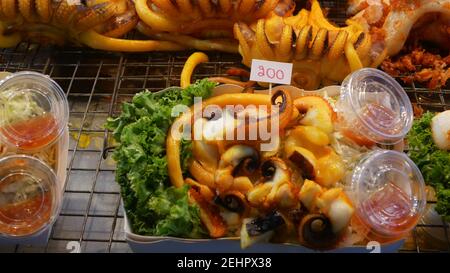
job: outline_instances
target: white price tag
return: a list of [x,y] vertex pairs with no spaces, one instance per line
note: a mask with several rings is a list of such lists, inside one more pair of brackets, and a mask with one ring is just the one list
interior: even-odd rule
[[270,61],[254,59],[252,61],[250,79],[251,81],[264,82],[284,84],[290,84],[291,82],[292,71],[293,63],[287,63]]

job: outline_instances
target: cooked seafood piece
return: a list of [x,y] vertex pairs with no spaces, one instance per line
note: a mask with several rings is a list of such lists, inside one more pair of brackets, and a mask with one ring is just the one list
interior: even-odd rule
[[237,213],[239,214],[243,214],[248,211],[249,207],[248,208],[248,203],[245,197],[241,192],[237,191],[232,191],[221,194],[220,196],[216,196],[215,201],[215,203],[231,212]]
[[319,212],[327,216],[332,226],[332,231],[335,233],[339,233],[348,226],[354,211],[353,205],[341,188],[335,188],[327,189],[322,187],[313,181],[306,179],[299,193],[299,198],[303,205],[307,208],[309,212]]
[[195,204],[198,206],[200,214],[200,218],[212,238],[216,238],[225,236],[227,232],[227,228],[224,221],[219,212],[218,208],[212,204],[203,196],[199,192],[193,188],[191,188],[188,193],[190,202]]
[[119,38],[131,31],[136,25],[139,19],[137,15],[133,1],[129,0],[110,0],[74,1],[64,0],[60,1],[42,0],[31,1],[13,0],[0,0],[0,47],[13,47],[23,40],[44,43],[49,43],[61,45],[67,42],[71,42],[78,45],[85,45],[92,48],[104,50],[134,52],[138,51],[169,50],[183,50],[183,46],[172,42],[143,40],[128,40]]
[[350,19],[360,23],[364,26],[366,31],[370,31],[375,36],[379,37],[380,45],[385,48],[387,56],[393,56],[400,52],[409,36],[413,35],[418,39],[434,42],[445,49],[450,50],[450,4],[448,0],[419,0],[415,1],[403,0],[388,1],[384,0],[350,0],[349,14],[356,14]]
[[293,63],[292,84],[308,90],[317,89],[320,85],[324,85],[341,82],[349,73],[364,67],[377,67],[387,57],[397,54],[403,47],[408,37],[421,40],[432,41],[446,49],[450,50],[450,9],[448,0],[419,0],[415,1],[403,0],[390,1],[386,0],[360,0],[350,1],[349,13],[355,16],[346,21],[347,27],[338,27],[327,20],[317,0],[313,0],[310,11],[303,9],[295,15],[283,17],[272,14],[255,22],[250,23],[242,21],[234,24],[234,36],[239,42],[239,51],[242,56],[244,65],[250,66],[252,59],[263,59]]
[[344,177],[345,173],[345,166],[342,160],[329,145],[329,136],[315,126],[297,126],[288,132],[288,136],[285,141],[285,153],[287,157],[301,172],[303,178],[309,179],[313,179],[322,186],[331,187]]
[[333,122],[336,118],[336,114],[329,103],[325,99],[321,97],[315,96],[304,96],[294,100],[294,106],[299,112],[302,116],[299,123],[303,125],[307,125],[314,126],[320,129],[325,133],[329,134],[334,130]]
[[239,42],[239,51],[242,55],[244,64],[250,66],[252,59],[263,59],[293,63],[293,71],[292,84],[310,90],[316,89],[322,84],[327,84],[341,81],[351,72],[366,66],[378,66],[383,58],[380,59],[379,54],[373,54],[371,47],[371,35],[363,28],[362,24],[349,20],[346,27],[337,27],[327,20],[317,0],[313,0],[311,10],[303,9],[294,16],[284,17],[273,14],[252,23],[241,21],[234,25],[234,36]]
[[241,248],[245,249],[254,244],[258,242],[268,242],[272,238],[275,229],[285,224],[285,220],[279,212],[274,211],[265,216],[252,219],[249,218],[244,220],[243,223],[240,236],[241,240]]
[[291,208],[295,207],[297,202],[298,202],[297,195],[298,190],[296,186],[291,180],[291,171],[283,160],[276,157],[274,157],[267,160],[261,164],[261,172],[262,178],[247,194],[247,198],[251,205],[260,208]]
[[136,10],[141,20],[153,30],[160,32],[166,32],[190,34],[194,34],[205,37],[220,36],[231,34],[233,23],[240,20],[247,21],[253,21],[266,16],[272,12],[282,16],[290,14],[295,7],[295,2],[291,0],[264,0],[260,1],[250,0],[222,0],[218,1],[210,0],[193,1],[185,0],[135,0]]
[[317,249],[329,249],[337,244],[340,237],[339,234],[334,233],[332,227],[331,221],[325,215],[321,214],[309,214],[302,219],[298,227],[299,241],[306,246]]
[[446,150],[450,150],[450,110],[449,110],[442,112],[435,115],[432,120],[431,126],[433,139],[435,144],[437,145],[439,149]]
[[259,154],[254,148],[243,145],[234,145],[222,154],[217,170],[214,175],[216,190],[220,193],[226,192],[232,190],[236,190],[245,193],[253,188],[253,184],[247,176],[237,176],[241,170],[249,174],[253,173],[259,167]]

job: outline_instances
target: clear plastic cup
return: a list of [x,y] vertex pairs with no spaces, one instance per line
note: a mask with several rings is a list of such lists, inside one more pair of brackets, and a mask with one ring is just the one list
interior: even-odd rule
[[377,150],[366,155],[357,166],[354,170],[351,176],[349,195],[353,202],[356,208],[353,220],[352,225],[369,239],[381,242],[386,242],[396,240],[403,237],[414,228],[422,216],[424,212],[426,204],[426,196],[424,180],[418,168],[410,158],[405,154],[400,152],[389,150]]
[[12,74],[0,81],[0,141],[23,152],[29,151],[32,152],[53,144],[60,138],[68,124],[69,114],[69,109],[67,100],[63,91],[59,85],[49,77],[43,74],[25,71]]
[[27,155],[13,155],[0,159],[0,236],[13,238],[28,236],[36,234],[52,225],[58,215],[61,203],[61,192],[57,182],[57,177],[51,168],[38,159]]
[[370,146],[377,144],[386,145],[392,145],[401,141],[411,128],[413,120],[413,112],[411,102],[403,88],[389,75],[377,69],[369,68],[365,68],[354,72],[348,76],[343,82],[341,86],[341,93],[336,106],[338,114],[338,128],[343,134],[361,145]]

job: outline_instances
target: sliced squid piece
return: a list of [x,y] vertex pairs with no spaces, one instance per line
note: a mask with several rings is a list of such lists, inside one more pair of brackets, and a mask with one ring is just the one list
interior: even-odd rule
[[446,150],[450,150],[450,110],[449,110],[442,112],[433,117],[431,124],[432,134],[434,143],[438,146],[439,149]]

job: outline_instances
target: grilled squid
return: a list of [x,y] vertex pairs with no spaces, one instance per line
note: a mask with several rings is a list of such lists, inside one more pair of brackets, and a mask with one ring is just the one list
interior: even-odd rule
[[336,118],[336,114],[328,102],[324,98],[316,96],[304,96],[299,98],[294,101],[294,106],[299,112],[302,116],[299,122],[300,124],[314,126],[326,133],[329,134],[334,130],[333,123]]
[[293,10],[295,6],[294,0],[265,0],[261,1],[249,0],[237,0],[239,1],[225,0],[216,1],[210,0],[191,1],[189,0],[136,0],[135,3],[137,12],[141,20],[152,29],[159,32],[167,32],[189,34],[196,34],[202,36],[224,36],[227,32],[231,34],[233,23],[240,20],[249,21],[253,21],[266,16],[272,12],[281,15],[287,14]]
[[393,56],[400,52],[408,38],[412,36],[417,39],[432,42],[450,51],[450,5],[448,0],[419,0],[415,1],[403,0],[390,1],[374,0],[351,0],[348,13],[355,15],[350,19],[360,23],[366,30],[374,34],[373,37],[378,37],[376,43],[379,51],[384,50],[386,56]]
[[[278,120],[278,130],[283,130],[288,124],[292,115],[293,107],[293,103],[289,93],[283,90],[279,90],[272,95],[241,93],[226,94],[213,97],[203,102],[201,107],[198,107],[203,111],[208,110],[208,106],[212,106],[221,112],[221,116],[210,120],[202,118],[194,121],[194,129],[199,127],[202,131],[200,134],[203,142],[195,142],[194,151],[202,155],[200,161],[204,161],[213,162],[205,153],[205,149],[209,149],[205,145],[213,143],[222,152],[229,146],[238,144],[255,145],[267,142],[267,140],[261,138],[259,134],[254,139],[250,139],[250,128],[259,128],[260,122],[265,129],[269,129],[275,131],[277,129],[271,127],[272,118]],[[180,160],[180,140],[173,131],[183,129],[176,125],[186,125],[197,115],[191,111],[182,115],[176,119],[172,126],[166,139],[166,144],[169,174],[171,182],[178,187],[184,184]],[[211,185],[213,178],[212,170],[214,166],[206,166],[195,159],[189,170],[199,182]],[[225,109],[228,105],[253,106],[257,107],[265,105],[265,114],[258,110],[255,117],[255,112],[250,109],[245,109],[237,114],[237,118]],[[226,138],[227,131],[231,131],[235,137],[231,140]],[[245,137],[243,140],[238,139],[239,132],[243,132]],[[196,126],[196,124],[203,122],[203,125]]]
[[120,38],[132,30],[139,20],[132,0],[112,0],[72,1],[64,0],[60,1],[42,0],[31,1],[25,0],[0,0],[0,47],[13,47],[23,40],[44,43],[49,43],[61,45],[67,42],[84,45],[96,49],[115,51],[135,52],[140,51],[160,51],[181,50],[186,48],[178,44],[167,41],[139,40],[129,40]]
[[250,24],[243,21],[234,24],[234,34],[239,43],[239,51],[242,56],[244,65],[250,66],[252,59],[263,59],[287,62],[293,62],[293,84],[306,89],[316,89],[319,85],[342,81],[349,73],[366,66],[377,66],[381,61],[370,54],[371,44],[371,36],[364,29],[362,25],[354,21],[348,20],[346,27],[340,28],[328,22],[323,13],[318,2],[314,0],[310,11],[303,9],[296,16],[284,17],[273,14]]

